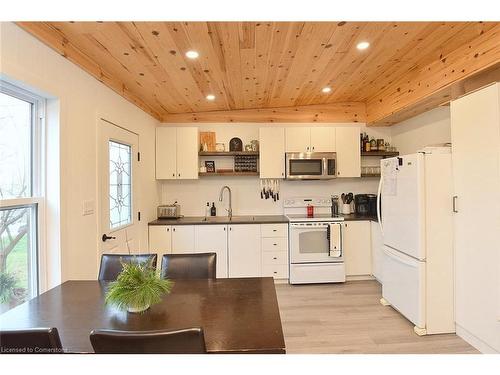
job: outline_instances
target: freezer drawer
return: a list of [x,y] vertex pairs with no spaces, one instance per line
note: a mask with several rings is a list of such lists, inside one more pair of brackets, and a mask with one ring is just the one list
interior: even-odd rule
[[420,328],[425,328],[426,324],[425,309],[425,272],[426,262],[419,261],[389,247],[383,246],[383,273],[384,277],[382,290],[383,298],[387,301],[404,316]]

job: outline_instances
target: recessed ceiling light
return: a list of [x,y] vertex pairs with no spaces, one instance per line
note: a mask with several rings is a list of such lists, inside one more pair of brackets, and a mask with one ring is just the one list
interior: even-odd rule
[[365,41],[361,42],[357,44],[357,49],[359,50],[363,50],[367,49],[370,45],[370,43]]
[[187,55],[185,56],[191,59],[195,59],[199,57],[199,53],[198,52],[193,50],[188,50],[190,51],[187,51],[185,55]]
[[215,100],[215,96],[216,95],[210,94],[206,96],[206,99],[210,101],[211,101]]
[[322,91],[324,93],[330,93],[332,91],[331,87],[327,87],[329,86],[322,88],[321,92]]

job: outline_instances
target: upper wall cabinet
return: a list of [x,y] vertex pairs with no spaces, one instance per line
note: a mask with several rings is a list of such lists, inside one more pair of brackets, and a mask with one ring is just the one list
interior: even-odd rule
[[334,152],[336,149],[336,144],[335,140],[336,136],[334,127],[289,127],[285,129],[286,139],[286,152]]
[[198,128],[194,127],[158,127],[156,130],[156,179],[198,179]]
[[285,178],[285,130],[281,127],[267,127],[259,129],[260,157],[260,178]]
[[337,177],[361,177],[361,166],[360,143],[360,127],[336,127],[336,142],[337,164]]

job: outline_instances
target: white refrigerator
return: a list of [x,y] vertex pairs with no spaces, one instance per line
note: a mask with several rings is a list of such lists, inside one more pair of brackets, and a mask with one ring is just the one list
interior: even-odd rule
[[454,332],[454,320],[452,219],[453,205],[451,162],[451,147],[428,147],[417,153],[381,160],[381,178],[379,188],[379,218],[383,239],[383,267],[382,303],[392,306],[415,325],[415,332],[420,335],[437,333]]

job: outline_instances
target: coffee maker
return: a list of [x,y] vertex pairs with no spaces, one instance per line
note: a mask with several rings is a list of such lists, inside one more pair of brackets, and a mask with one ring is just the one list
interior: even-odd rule
[[356,214],[360,215],[365,216],[369,215],[369,204],[368,195],[366,194],[358,194],[354,196],[355,210]]

